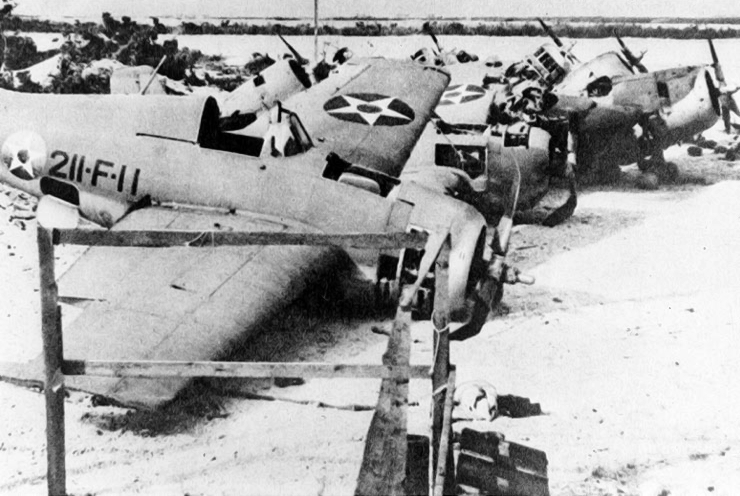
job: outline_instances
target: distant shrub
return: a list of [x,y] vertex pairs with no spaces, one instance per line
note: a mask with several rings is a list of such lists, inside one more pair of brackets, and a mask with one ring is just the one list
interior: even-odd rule
[[[740,38],[740,28],[699,27],[699,24],[719,23],[740,25],[740,18],[708,18],[694,20],[695,25],[671,27],[670,24],[685,23],[686,19],[674,18],[659,19],[670,26],[651,26],[655,19],[642,17],[611,18],[598,17],[555,18],[553,29],[558,36],[573,38],[610,38],[616,28],[621,36],[686,39],[721,38]],[[309,23],[287,25],[282,22],[298,20],[293,18],[277,18],[275,23],[262,24],[234,23],[228,20],[215,24],[210,22],[196,23],[186,21],[174,28],[155,22],[155,29],[162,34],[176,33],[191,35],[219,35],[223,34],[234,35],[313,35],[314,27]],[[432,21],[437,34],[493,36],[545,36],[546,34],[538,24],[523,18],[481,18],[478,24],[462,24],[461,20]],[[391,19],[333,18],[319,27],[319,35],[365,36],[395,36],[416,35],[424,32],[421,26],[416,27],[400,26]],[[80,29],[96,29],[102,27],[93,23],[69,23],[54,21],[21,18],[10,15],[5,22],[5,29],[26,32],[73,32]],[[130,33],[142,27],[124,17],[120,22],[111,18],[110,14],[104,13],[102,28],[107,31]],[[354,21],[355,25],[338,27],[331,24],[332,20],[345,22]]]
[[16,70],[23,69],[47,59],[60,52],[57,50],[52,50],[39,52],[33,39],[29,37],[21,36],[6,36],[5,41],[7,45],[5,59],[4,61],[7,69],[12,70]]

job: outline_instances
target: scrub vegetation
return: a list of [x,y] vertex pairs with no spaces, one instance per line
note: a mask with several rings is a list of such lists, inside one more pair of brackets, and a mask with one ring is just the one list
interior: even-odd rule
[[[192,80],[192,70],[195,65],[218,61],[219,57],[207,56],[197,50],[179,48],[177,40],[167,40],[158,44],[158,35],[168,31],[155,17],[151,25],[139,24],[127,17],[117,20],[107,12],[102,15],[102,24],[89,23],[70,25],[42,22],[43,26],[52,25],[60,29],[65,41],[58,50],[38,51],[32,38],[17,34],[4,37],[5,47],[3,55],[4,69],[0,75],[0,87],[27,92],[78,93],[109,93],[110,70],[103,67],[90,71],[92,62],[106,59],[130,66],[145,65],[156,67],[165,55],[166,58],[157,72],[162,75],[194,85],[202,85],[206,82]],[[53,76],[50,86],[42,86],[32,81],[22,70],[58,54],[61,55],[58,65],[59,72]],[[27,26],[16,29],[19,24],[17,17],[8,17],[3,23],[6,30],[35,32]]]
[[[608,38],[617,30],[621,36],[630,37],[686,39],[720,38],[740,38],[740,18],[717,18],[693,19],[688,24],[686,19],[655,19],[635,17],[621,18],[560,18],[548,19],[557,35],[570,38]],[[398,36],[422,34],[424,23],[431,23],[439,34],[457,35],[512,36],[547,36],[536,20],[519,18],[446,19],[419,19],[418,25],[411,25],[407,20],[389,19],[334,18],[325,21],[318,31],[323,35],[360,36]],[[315,31],[311,22],[296,24],[297,19],[284,18],[272,22],[238,23],[223,19],[220,23],[202,22],[183,22],[178,26],[165,26],[155,21],[159,33],[174,33],[194,35],[203,34],[256,35],[311,35]],[[30,32],[71,32],[78,29],[95,30],[102,26],[90,22],[71,24],[66,22],[12,17],[6,23],[6,29]],[[355,25],[345,25],[353,20]],[[334,25],[333,21],[344,26]]]

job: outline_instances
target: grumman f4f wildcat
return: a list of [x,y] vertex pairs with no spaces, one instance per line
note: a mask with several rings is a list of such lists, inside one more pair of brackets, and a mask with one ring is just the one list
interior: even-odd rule
[[[450,273],[450,312],[462,322],[470,321],[470,305],[491,289],[490,266],[502,261],[486,258],[487,226],[482,216],[470,205],[381,171],[400,171],[449,80],[446,74],[436,69],[378,59],[355,65],[353,75],[313,98],[319,110],[311,117],[311,135],[297,114],[277,104],[262,138],[231,133],[219,128],[219,107],[211,97],[36,95],[0,91],[0,106],[4,116],[0,126],[1,157],[0,181],[40,197],[39,218],[75,219],[76,214],[112,229],[284,231],[319,233],[401,232],[413,229],[449,235],[451,244]],[[69,359],[209,360],[223,357],[234,344],[257,330],[262,322],[296,298],[318,275],[334,268],[336,250],[304,246],[221,247],[210,250],[118,248],[90,247],[59,280],[59,295],[80,304],[80,314],[64,322],[65,355]],[[188,380],[68,377],[68,386],[99,394],[125,404],[153,409],[171,400]]]

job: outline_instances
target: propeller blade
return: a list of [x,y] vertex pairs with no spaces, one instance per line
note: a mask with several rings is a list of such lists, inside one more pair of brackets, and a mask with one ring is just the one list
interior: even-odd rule
[[278,34],[278,36],[281,40],[284,43],[295,58],[301,65],[304,65],[308,63],[308,60],[302,57],[298,51],[289,43],[285,40],[281,34]]
[[722,88],[726,83],[725,82],[724,74],[723,72],[711,37],[708,41],[710,47],[710,51],[712,56],[713,64],[715,71],[716,78]]
[[731,111],[737,116],[740,117],[740,106],[739,108],[737,102],[731,94],[728,99],[729,99],[728,106]]
[[640,62],[645,53],[644,51],[639,57],[635,56],[633,52],[629,49],[625,43],[618,34],[614,33],[618,42],[622,48],[622,52],[629,63],[641,73],[649,73],[648,69]]
[[438,53],[442,53],[443,51],[439,43],[437,38],[434,33],[430,31],[429,33],[438,51]]
[[433,41],[438,51],[438,52],[434,54],[441,54],[443,51],[437,38],[435,35],[429,22],[428,21],[423,24],[422,28],[422,32],[425,33],[429,34]]
[[544,22],[542,18],[537,18],[540,24],[546,33],[554,42],[558,47],[563,48],[564,45],[557,35],[552,31],[551,27]]

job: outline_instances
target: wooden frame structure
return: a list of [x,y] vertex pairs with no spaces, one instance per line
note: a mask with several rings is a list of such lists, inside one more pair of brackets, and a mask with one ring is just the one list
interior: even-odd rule
[[[113,377],[225,377],[382,378],[378,401],[369,430],[355,495],[406,495],[408,383],[410,379],[431,379],[433,391],[432,404],[432,426],[428,475],[430,495],[453,494],[454,479],[451,443],[451,416],[455,379],[454,367],[450,366],[447,310],[449,238],[447,233],[438,233],[428,236],[424,233],[326,234],[258,232],[126,231],[51,229],[39,226],[37,231],[40,271],[43,350],[45,370],[44,389],[46,407],[47,473],[48,495],[66,496],[64,375],[91,375]],[[54,248],[56,244],[147,247],[243,245],[312,245],[390,249],[410,248],[425,249],[416,284],[405,288],[396,313],[382,365],[361,365],[312,363],[64,360],[61,311],[55,273]],[[410,339],[411,303],[422,281],[436,262],[435,281],[433,362],[431,366],[411,366],[410,361]],[[195,238],[202,239],[203,243],[191,243]]]

